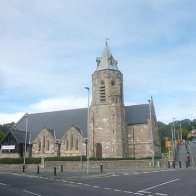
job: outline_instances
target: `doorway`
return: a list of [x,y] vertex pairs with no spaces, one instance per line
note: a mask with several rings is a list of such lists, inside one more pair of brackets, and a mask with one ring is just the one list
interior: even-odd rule
[[99,143],[97,143],[96,146],[96,158],[102,158],[102,145]]

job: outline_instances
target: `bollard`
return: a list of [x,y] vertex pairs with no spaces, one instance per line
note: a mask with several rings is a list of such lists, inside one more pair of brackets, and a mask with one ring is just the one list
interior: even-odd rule
[[157,161],[157,167],[160,168],[160,163],[161,162]]
[[188,160],[186,160],[186,168],[188,168]]
[[173,168],[175,168],[175,161],[173,161]]
[[63,165],[61,165],[61,172],[63,172]]
[[25,172],[25,165],[23,163],[22,171]]
[[103,166],[101,162],[100,167],[100,173],[104,172],[103,171]]
[[56,176],[56,166],[54,166],[54,176]]
[[181,161],[179,161],[179,168],[182,168],[181,163]]
[[41,173],[39,171],[39,166],[37,166],[37,174]]
[[170,161],[168,161],[168,168],[170,168]]

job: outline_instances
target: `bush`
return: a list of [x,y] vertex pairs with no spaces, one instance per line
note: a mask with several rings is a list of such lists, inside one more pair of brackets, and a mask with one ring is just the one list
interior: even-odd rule
[[[47,157],[46,156],[45,161],[81,161],[81,156],[75,156],[71,157]],[[101,158],[91,157],[90,160],[98,161],[101,160],[99,161],[104,160],[102,161],[107,160],[135,160],[135,158],[130,158],[132,157],[126,158]],[[85,161],[87,160],[86,156],[82,156],[82,160]]]
[[[23,158],[4,158],[0,159],[0,164],[23,164],[24,160]],[[26,158],[26,164],[40,164],[41,162],[41,158]]]
[[110,160],[133,160],[137,159],[132,157],[122,158],[101,158],[91,157],[90,160],[96,160],[94,161],[104,160],[102,161],[107,160],[105,161]]
[[[81,161],[81,156],[75,156],[71,157],[47,157],[43,160],[48,161]],[[86,159],[86,157],[84,156],[82,156],[82,160],[85,161]]]

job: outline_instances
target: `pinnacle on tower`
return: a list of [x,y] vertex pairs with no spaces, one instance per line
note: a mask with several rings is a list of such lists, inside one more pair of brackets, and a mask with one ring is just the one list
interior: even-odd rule
[[97,69],[96,71],[107,69],[118,70],[117,63],[118,63],[116,59],[115,61],[112,55],[108,46],[107,40],[106,39],[106,44],[103,52],[101,57],[97,57],[96,61],[97,63]]

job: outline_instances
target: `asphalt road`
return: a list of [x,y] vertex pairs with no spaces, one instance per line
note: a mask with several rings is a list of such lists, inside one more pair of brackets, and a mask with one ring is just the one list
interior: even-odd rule
[[[139,195],[148,196],[196,196],[196,185],[195,181],[196,175],[196,170],[194,166],[196,162],[196,143],[189,142],[189,147],[191,155],[192,162],[191,167],[187,168],[184,167],[182,168],[159,170],[138,171],[131,171],[115,173],[109,176],[98,176],[93,178],[63,179],[54,179],[32,176],[21,174],[16,174],[9,172],[0,172],[0,196],[71,196],[92,196],[111,196]],[[181,150],[179,151],[181,158],[186,155],[185,146],[181,146]]]
[[191,157],[192,166],[195,167],[196,167],[196,143],[193,143],[191,140],[188,145],[189,149],[190,149]]
[[155,171],[149,171],[141,172],[137,171],[117,173],[113,175],[99,178],[64,180],[51,179],[47,179],[38,177],[27,176],[20,174],[15,174],[0,172],[0,196],[15,196],[17,195],[22,196],[66,196],[92,196],[106,196],[104,195],[111,196],[138,195],[148,196],[152,195],[157,196],[195,196],[196,194],[195,178],[196,174],[196,169],[179,169],[175,170],[171,169],[169,170]]

